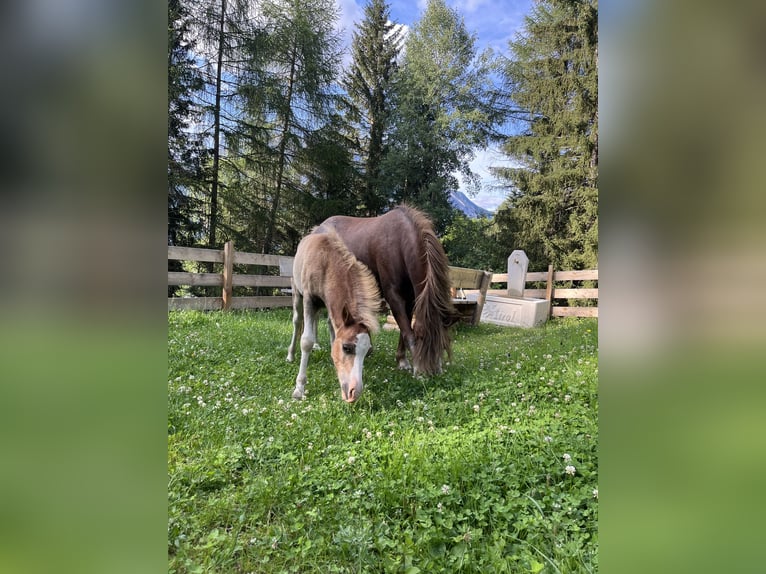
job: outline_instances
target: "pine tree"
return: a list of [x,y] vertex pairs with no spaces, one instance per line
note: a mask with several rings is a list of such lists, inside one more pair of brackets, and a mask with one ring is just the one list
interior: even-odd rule
[[385,0],[370,0],[364,9],[365,17],[353,35],[352,46],[352,64],[344,79],[343,84],[353,105],[353,110],[363,133],[364,179],[364,191],[362,199],[362,208],[365,215],[370,216],[378,215],[386,204],[384,192],[380,188],[380,171],[385,152],[384,141],[389,123],[390,91],[400,49],[402,28],[390,21],[389,7]]
[[579,269],[596,267],[598,250],[598,178],[597,51],[598,37],[597,0],[540,0],[526,20],[525,32],[510,45],[512,57],[505,71],[512,99],[528,112],[528,128],[522,133],[507,139],[503,148],[507,155],[522,163],[522,167],[495,169],[496,173],[510,182],[515,190],[498,212],[496,220],[504,235],[508,250],[523,248],[529,257],[531,268],[544,269],[549,263],[558,268]]

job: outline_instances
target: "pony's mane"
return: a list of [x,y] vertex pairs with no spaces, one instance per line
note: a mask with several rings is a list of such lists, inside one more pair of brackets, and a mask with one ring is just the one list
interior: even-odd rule
[[[374,333],[379,330],[378,313],[380,306],[381,295],[375,278],[367,266],[360,262],[348,249],[335,230],[331,228],[322,228],[318,233],[326,237],[332,254],[338,258],[338,263],[341,268],[348,270],[351,283],[349,288],[356,295],[347,299],[346,303],[351,316],[358,322],[365,325],[370,332]],[[311,232],[317,232],[317,227]]]

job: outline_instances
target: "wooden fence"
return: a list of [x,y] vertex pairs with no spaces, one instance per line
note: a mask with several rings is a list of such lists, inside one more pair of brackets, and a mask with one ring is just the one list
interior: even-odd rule
[[[168,272],[168,286],[208,286],[221,288],[221,297],[172,297],[168,299],[168,309],[222,310],[231,309],[289,307],[293,304],[290,296],[293,257],[251,253],[235,251],[231,240],[224,245],[224,250],[168,246],[168,259],[222,264],[222,273]],[[598,288],[556,287],[556,283],[565,282],[598,281],[598,270],[570,271],[554,271],[550,265],[548,272],[531,272],[526,274],[526,283],[545,283],[545,288],[525,289],[523,296],[551,300],[598,299]],[[506,289],[488,289],[490,283],[507,283],[508,274],[492,274],[479,270],[450,267],[453,289],[479,291],[478,301],[474,302],[458,299],[454,300],[469,323],[478,324],[486,295],[506,295]],[[551,306],[551,315],[555,317],[598,317],[598,308],[594,306]],[[233,296],[233,287],[267,287],[280,294],[256,296]],[[235,273],[235,265],[255,265],[273,268],[273,274],[251,274]]]
[[[293,305],[290,294],[233,297],[233,287],[268,287],[276,289],[290,289],[291,283],[293,257],[239,252],[234,250],[233,243],[229,240],[221,250],[168,246],[168,259],[202,262],[222,263],[222,273],[168,272],[168,286],[206,286],[221,287],[222,292],[221,297],[173,297],[168,299],[168,309],[224,310],[229,309],[287,307]],[[280,274],[242,274],[234,272],[234,264],[273,267]]]
[[[551,317],[598,317],[598,306],[553,306],[554,300],[598,300],[598,288],[570,287],[557,287],[556,283],[567,282],[598,281],[598,270],[554,271],[550,265],[547,272],[527,272],[525,279],[526,283],[545,283],[545,288],[524,289],[523,297],[541,298],[551,301]],[[492,274],[491,283],[508,283],[508,274]],[[486,295],[506,295],[507,291],[503,289],[488,289]]]

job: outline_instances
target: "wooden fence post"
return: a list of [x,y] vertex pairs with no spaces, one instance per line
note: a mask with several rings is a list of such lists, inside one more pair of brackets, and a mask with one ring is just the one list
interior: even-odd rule
[[227,310],[231,307],[233,291],[233,270],[234,250],[233,243],[231,240],[224,243],[223,271],[222,310]]
[[546,294],[545,298],[549,303],[549,317],[552,316],[553,305],[552,301],[553,287],[553,276],[554,274],[553,265],[549,264],[548,268],[546,284]]

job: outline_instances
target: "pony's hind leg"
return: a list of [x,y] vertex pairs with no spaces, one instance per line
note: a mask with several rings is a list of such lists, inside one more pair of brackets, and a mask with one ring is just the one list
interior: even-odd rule
[[400,332],[400,336],[397,348],[396,354],[396,358],[399,369],[403,370],[412,371],[412,366],[407,357],[406,352],[406,346],[404,334]]

